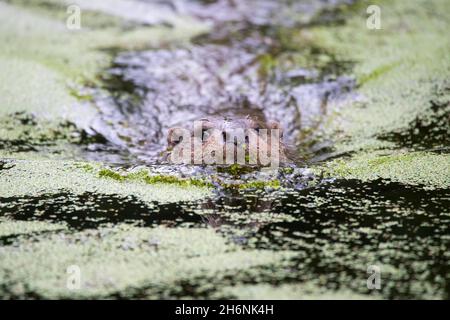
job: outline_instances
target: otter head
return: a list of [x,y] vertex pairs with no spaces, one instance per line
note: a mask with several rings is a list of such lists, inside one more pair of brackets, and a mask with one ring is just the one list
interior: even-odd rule
[[224,164],[229,165],[234,164],[247,165],[276,166],[280,163],[286,162],[285,148],[282,142],[282,130],[279,124],[273,121],[266,121],[259,117],[247,115],[242,117],[213,117],[203,118],[194,122],[190,128],[173,127],[168,130],[168,161],[175,163],[208,164]]

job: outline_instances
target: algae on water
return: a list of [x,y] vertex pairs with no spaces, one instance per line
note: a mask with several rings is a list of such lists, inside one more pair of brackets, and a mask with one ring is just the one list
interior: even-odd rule
[[[83,7],[82,30],[68,30],[65,24],[67,0],[6,0],[0,2],[0,212],[0,298],[164,298],[317,299],[404,298],[439,299],[449,298],[450,233],[449,216],[450,161],[449,154],[450,75],[449,0],[360,1],[321,13],[301,27],[263,25],[250,30],[269,39],[274,36],[280,44],[274,51],[259,56],[261,81],[279,81],[279,77],[293,69],[292,80],[301,83],[332,80],[343,74],[353,78],[357,86],[325,122],[323,128],[304,128],[300,135],[308,136],[308,130],[321,130],[317,140],[331,141],[332,159],[313,164],[314,183],[284,187],[276,174],[267,174],[267,179],[243,181],[228,188],[186,174],[172,175],[133,167],[135,158],[126,166],[114,163],[119,156],[106,147],[109,158],[85,159],[87,149],[108,145],[89,128],[99,114],[90,89],[102,90],[104,72],[112,66],[116,52],[190,46],[193,38],[211,30],[211,23],[172,11],[156,2],[141,4],[156,7],[151,16],[125,10],[131,1],[120,0],[106,1],[72,1]],[[366,24],[368,3],[381,7],[381,30],[368,30]],[[380,266],[383,285],[379,291],[367,289],[367,266]],[[81,288],[74,291],[67,286],[67,269],[74,266],[81,270]],[[237,179],[254,173],[237,165],[221,170]],[[246,34],[238,29],[231,42],[246,39]],[[300,169],[282,168],[288,178]],[[291,21],[302,21],[301,15]]]

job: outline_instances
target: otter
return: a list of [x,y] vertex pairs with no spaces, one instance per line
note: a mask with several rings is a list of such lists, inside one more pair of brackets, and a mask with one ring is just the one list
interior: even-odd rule
[[165,156],[166,160],[173,163],[180,163],[174,160],[174,154],[179,159],[183,157],[183,163],[206,164],[235,164],[265,166],[275,166],[292,162],[288,148],[283,141],[283,131],[278,121],[267,120],[262,110],[254,108],[232,108],[218,111],[205,117],[200,118],[192,124],[170,127],[167,134],[167,148]]

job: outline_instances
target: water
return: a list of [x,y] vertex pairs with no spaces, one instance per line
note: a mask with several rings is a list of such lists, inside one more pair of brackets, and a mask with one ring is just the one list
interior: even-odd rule
[[[330,141],[316,141],[321,132],[321,125],[329,115],[347,101],[355,98],[352,94],[354,80],[345,74],[345,63],[336,61],[329,56],[330,61],[319,68],[303,69],[293,69],[288,66],[289,57],[282,58],[287,52],[278,36],[284,31],[283,26],[276,24],[278,20],[265,17],[276,6],[275,2],[268,1],[256,6],[256,15],[247,12],[251,7],[229,8],[218,17],[208,17],[216,23],[212,31],[194,40],[194,44],[183,47],[124,53],[118,55],[112,68],[105,72],[105,88],[109,93],[105,95],[97,95],[96,103],[102,114],[93,129],[119,149],[134,156],[141,162],[148,164],[159,163],[160,153],[165,150],[168,128],[176,126],[188,126],[195,120],[216,114],[235,113],[253,109],[262,110],[267,119],[280,122],[284,130],[286,143],[302,149],[305,158],[314,158],[330,145]],[[207,5],[204,9],[208,13],[214,5]],[[286,59],[286,65],[274,66],[276,60],[283,64]],[[225,2],[220,2],[215,5],[225,6]],[[264,12],[258,17],[258,8]],[[323,51],[311,54],[321,54],[327,56]],[[226,16],[232,21],[221,19]],[[194,10],[200,10],[197,3]]]
[[[215,167],[194,167],[159,165],[161,152],[166,148],[166,133],[168,129],[218,112],[257,108],[263,111],[267,118],[280,121],[285,130],[286,143],[293,145],[306,161],[293,167],[290,173],[274,173],[286,189],[257,188],[245,190],[217,187],[214,196],[203,201],[171,204],[145,203],[132,196],[125,197],[88,193],[77,195],[63,193],[0,199],[0,215],[18,220],[64,222],[70,227],[68,233],[124,223],[145,227],[154,226],[212,228],[230,242],[247,249],[294,250],[297,256],[288,262],[283,273],[268,266],[237,274],[230,271],[218,277],[191,279],[172,284],[172,288],[136,288],[126,294],[119,292],[111,296],[118,298],[143,297],[150,292],[161,298],[233,298],[219,294],[217,288],[238,283],[253,284],[282,284],[312,282],[327,290],[349,289],[356,293],[371,294],[366,287],[367,265],[375,264],[384,266],[382,289],[375,294],[384,298],[423,298],[431,294],[450,298],[449,257],[446,253],[450,247],[450,189],[427,190],[422,186],[412,186],[388,181],[328,180],[312,176],[307,165],[334,157],[332,137],[327,136],[323,125],[332,113],[358,98],[351,72],[352,62],[336,60],[331,54],[314,48],[305,48],[302,52],[292,53],[281,38],[284,32],[299,32],[301,28],[313,24],[334,22],[333,7],[339,1],[305,1],[288,5],[282,2],[262,1],[237,2],[233,1],[198,2],[166,7],[192,14],[213,24],[213,31],[194,39],[191,45],[118,53],[111,68],[103,72],[103,87],[92,89],[99,114],[93,128],[99,140],[84,142],[84,158],[99,160],[107,164],[126,168],[144,165],[163,173],[205,177],[217,174],[228,181],[246,182],[261,179],[259,171],[236,177],[222,173]],[[25,237],[38,237],[42,233],[1,237],[0,245],[11,245]],[[306,55],[313,64],[308,68],[299,68],[291,61],[296,54]],[[408,133],[393,133],[384,139],[409,143]],[[434,143],[430,130],[432,126],[419,124],[421,130]],[[305,13],[293,21],[288,13],[294,9]],[[10,164],[0,162],[0,170],[8,170]],[[198,283],[213,284],[206,289]],[[323,9],[323,15],[314,15]]]

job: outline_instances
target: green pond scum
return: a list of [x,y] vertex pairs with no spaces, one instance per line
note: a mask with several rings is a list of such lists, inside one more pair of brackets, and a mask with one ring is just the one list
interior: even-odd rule
[[[338,1],[338,6],[324,6],[321,1],[304,1],[310,18],[293,10],[279,10],[287,16],[256,19],[247,13],[224,21],[205,21],[194,9],[168,11],[170,6],[155,4],[154,22],[136,12],[105,9],[101,1],[73,1],[82,7],[82,29],[70,31],[66,25],[68,2],[55,0],[0,0],[0,177],[0,299],[440,299],[450,299],[450,36],[450,0],[382,0]],[[114,71],[121,66],[116,60],[119,54],[202,46],[203,37],[213,45],[251,47],[253,39],[276,43],[269,52],[258,53],[255,62],[261,92],[271,84],[289,82],[311,88],[316,84],[337,81],[344,76],[354,80],[354,86],[319,125],[297,129],[299,157],[308,158],[304,163],[273,170],[237,165],[212,167],[147,164],[140,153],[130,154],[124,146],[142,143],[115,132],[115,123],[108,124],[111,140],[94,130],[104,101],[116,101],[127,116],[120,123],[132,128],[143,96],[134,86],[140,79],[119,79]],[[381,10],[381,29],[367,28],[367,6],[376,4]],[[374,288],[367,284],[373,266],[380,271],[381,286]],[[79,286],[73,286],[69,270],[80,270]],[[215,23],[225,31],[232,38],[224,40]],[[126,0],[111,1],[111,7],[126,5]],[[291,70],[298,70],[288,81],[284,75]],[[240,23],[250,26],[246,33],[239,29]],[[197,2],[200,8],[210,2]],[[150,74],[155,66],[147,65]]]

